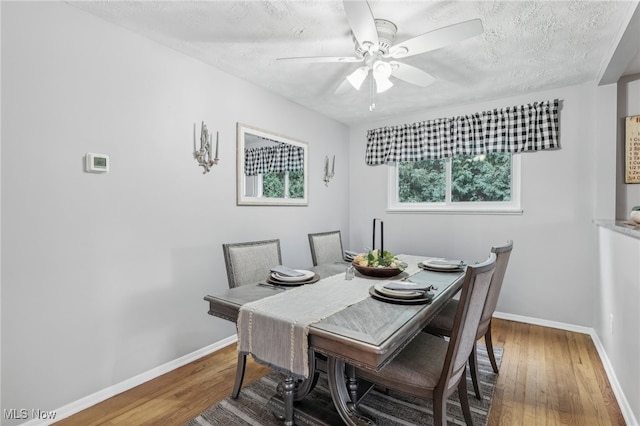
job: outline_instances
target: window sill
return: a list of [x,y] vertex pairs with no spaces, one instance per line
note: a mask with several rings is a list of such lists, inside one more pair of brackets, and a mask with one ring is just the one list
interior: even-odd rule
[[385,211],[388,213],[407,213],[430,214],[444,214],[479,215],[522,215],[524,210],[517,208],[486,209],[463,209],[448,207],[444,208],[424,207],[390,207]]

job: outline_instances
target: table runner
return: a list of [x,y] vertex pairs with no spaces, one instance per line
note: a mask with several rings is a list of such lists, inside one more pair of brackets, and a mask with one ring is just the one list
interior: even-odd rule
[[[357,275],[352,281],[345,280],[343,273],[323,279],[316,283],[292,288],[269,297],[243,305],[240,310],[238,320],[238,350],[242,353],[251,353],[255,360],[274,369],[297,378],[305,378],[309,377],[308,354],[308,336],[309,326],[345,308],[369,297],[368,289],[381,279],[373,279]],[[419,271],[417,263],[425,258],[415,256],[401,255],[397,257],[409,264],[405,271],[409,276]]]

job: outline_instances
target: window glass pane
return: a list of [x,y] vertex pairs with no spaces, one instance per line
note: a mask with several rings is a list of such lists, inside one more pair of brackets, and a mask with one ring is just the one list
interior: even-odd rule
[[284,198],[284,173],[265,173],[263,176],[263,196],[271,198]]
[[273,198],[296,198],[300,199],[304,198],[304,171],[302,170],[296,171],[288,172],[289,186],[289,193],[288,197],[285,193],[286,188],[287,172],[275,173],[265,173],[263,176],[263,196]]
[[289,172],[289,186],[290,198],[298,198],[300,199],[304,198],[304,173],[303,169],[298,171],[293,171]]
[[456,156],[451,159],[452,168],[451,173],[452,179],[451,196],[453,202],[502,202],[511,200],[511,153],[491,153],[486,155],[468,156]]
[[446,185],[445,160],[425,160],[417,162],[403,162],[398,164],[398,190],[400,203],[432,203],[445,201]]

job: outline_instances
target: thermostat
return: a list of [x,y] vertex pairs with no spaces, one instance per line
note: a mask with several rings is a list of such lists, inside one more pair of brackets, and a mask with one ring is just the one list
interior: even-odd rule
[[109,156],[105,154],[87,153],[86,156],[86,171],[93,173],[105,173],[109,171]]

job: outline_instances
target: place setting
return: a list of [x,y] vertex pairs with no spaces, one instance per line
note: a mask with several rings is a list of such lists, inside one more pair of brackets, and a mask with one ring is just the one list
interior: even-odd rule
[[270,284],[282,286],[298,286],[306,284],[311,284],[320,281],[320,276],[313,271],[290,268],[282,265],[278,265],[270,269],[270,273],[266,281]]
[[373,298],[381,301],[399,304],[419,304],[430,303],[435,295],[429,292],[436,289],[432,284],[420,284],[402,280],[404,281],[394,281],[380,282],[370,287],[369,292]]
[[464,271],[466,267],[466,263],[462,260],[457,259],[437,258],[432,258],[430,259],[424,260],[418,263],[418,265],[421,269],[439,272],[460,272]]

